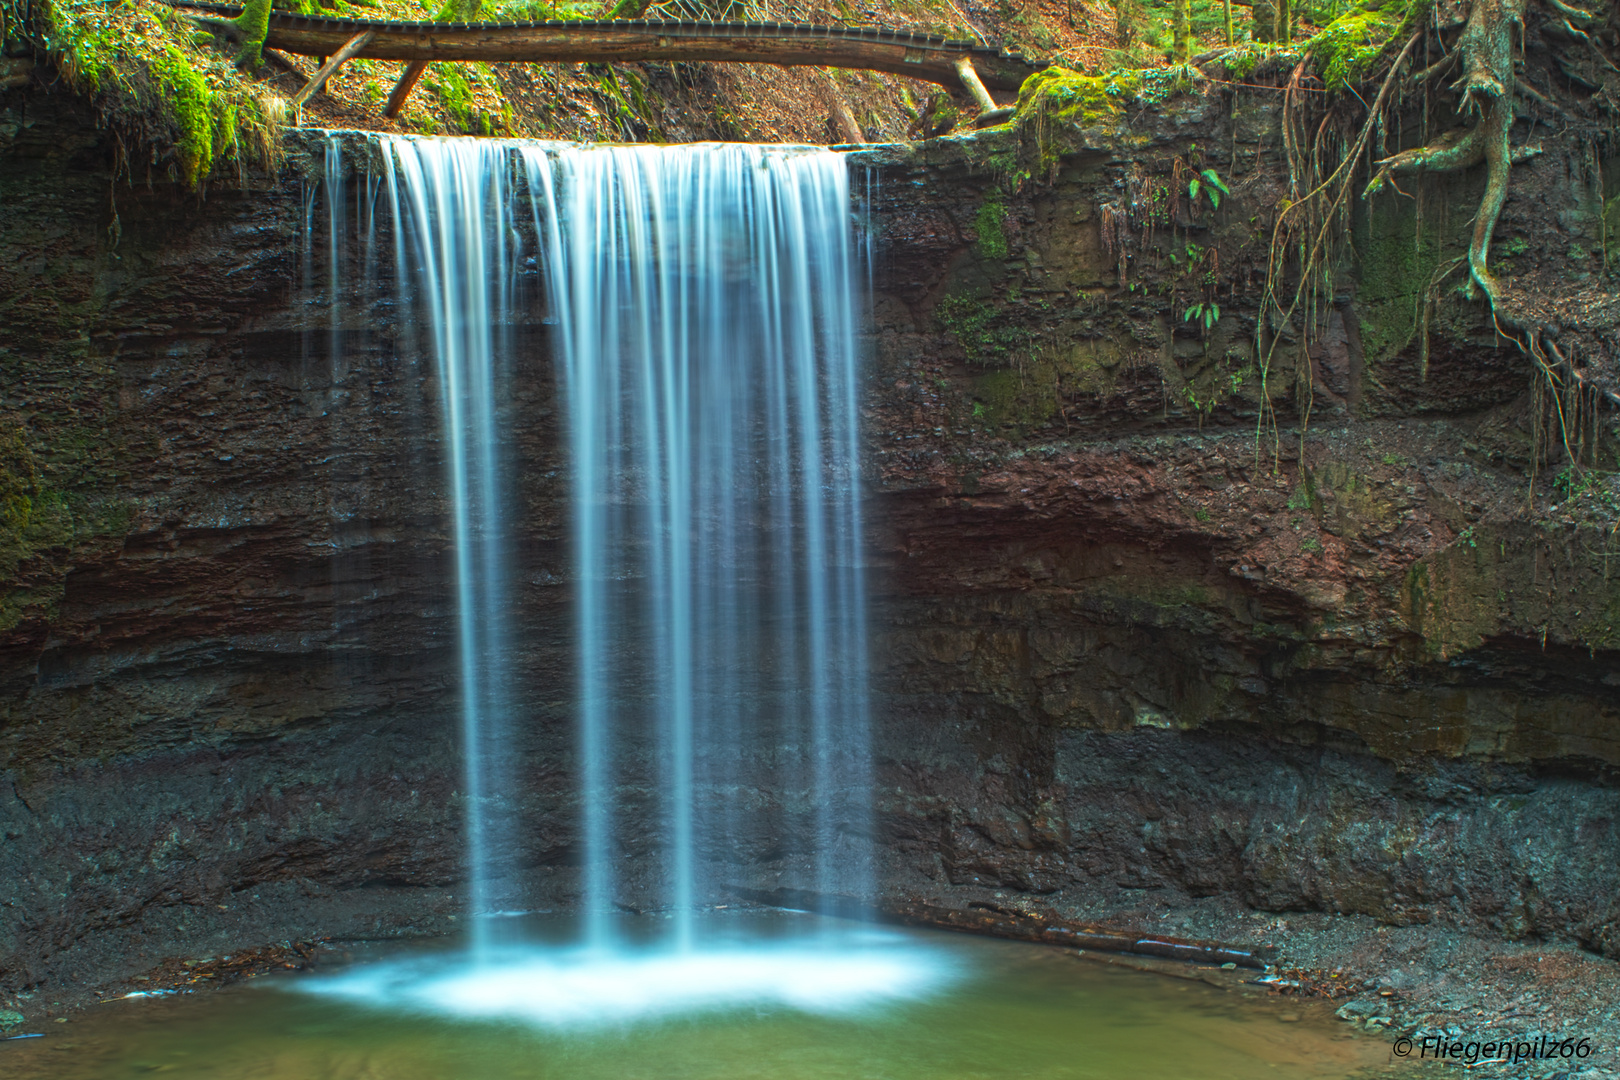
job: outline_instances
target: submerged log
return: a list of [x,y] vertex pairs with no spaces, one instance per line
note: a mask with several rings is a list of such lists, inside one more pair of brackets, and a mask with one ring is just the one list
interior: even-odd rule
[[[776,23],[598,20],[491,23],[402,22],[329,18],[271,11],[264,45],[292,54],[329,57],[360,32],[375,31],[375,36],[356,54],[359,58],[411,62],[456,61],[517,62],[743,62],[790,66],[826,66],[882,71],[956,88],[963,83],[957,60],[967,58],[985,87],[1013,92],[1040,67],[1020,56],[965,40],[875,28]],[[196,13],[197,21],[215,28],[231,24],[240,7],[189,0],[170,0],[171,5]]]
[[1229,964],[1264,971],[1276,951],[1272,946],[1244,947],[1079,923],[1050,916],[1018,912],[983,905],[953,908],[922,902],[893,902],[875,906],[853,898],[791,889],[765,891],[735,888],[729,890],[742,899],[771,906],[818,912],[829,915],[921,927],[952,930],[1023,941],[1107,952],[1134,954],[1181,961],[1218,965]]

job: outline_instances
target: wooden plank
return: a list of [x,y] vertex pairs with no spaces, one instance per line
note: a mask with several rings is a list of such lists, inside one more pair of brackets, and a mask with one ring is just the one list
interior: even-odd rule
[[319,92],[329,77],[345,62],[355,56],[376,37],[375,29],[368,29],[354,35],[326,60],[305,85],[293,98],[291,102],[294,108],[301,108],[315,93]]

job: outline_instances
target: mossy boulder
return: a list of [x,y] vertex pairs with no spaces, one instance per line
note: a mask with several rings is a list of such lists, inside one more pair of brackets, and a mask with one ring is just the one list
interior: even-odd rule
[[1359,82],[1366,76],[1386,44],[1400,27],[1407,8],[1406,3],[1390,2],[1377,7],[1359,5],[1335,19],[1305,43],[1304,49],[1313,58],[1317,70],[1329,91],[1342,90]]
[[1038,72],[1025,81],[1020,90],[1017,105],[1017,119],[1025,121],[1039,119],[1068,123],[1083,128],[1114,123],[1121,116],[1125,103],[1135,96],[1141,86],[1142,76],[1139,71],[1120,71],[1099,75],[1085,75],[1057,65]]

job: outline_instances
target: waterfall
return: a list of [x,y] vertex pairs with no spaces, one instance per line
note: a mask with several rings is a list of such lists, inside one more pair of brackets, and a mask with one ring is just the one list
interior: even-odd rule
[[[605,945],[614,890],[614,733],[642,717],[660,733],[667,807],[666,896],[677,946],[691,946],[697,905],[722,899],[725,883],[702,873],[741,842],[750,748],[763,740],[781,753],[775,783],[801,800],[783,826],[807,848],[800,885],[824,892],[865,891],[868,787],[864,599],[859,546],[856,280],[846,166],[833,152],[738,145],[521,149],[558,333],[555,347],[570,424],[585,852],[585,902],[590,938]],[[636,669],[648,671],[648,695],[621,690]]]
[[[510,638],[516,612],[509,481],[515,452],[503,434],[511,324],[545,322],[566,424],[576,675],[579,891],[587,941],[601,950],[617,945],[613,912],[631,897],[668,915],[668,945],[682,951],[700,945],[702,908],[731,901],[728,886],[786,886],[829,894],[870,892],[870,778],[865,624],[858,467],[860,278],[846,166],[839,155],[815,149],[737,145],[593,148],[552,144],[375,136],[383,206],[393,223],[398,321],[415,328],[437,371],[455,581],[473,952],[491,948],[491,917],[515,902],[524,837],[513,754],[527,718],[515,709]],[[656,834],[630,836],[622,809],[634,788],[656,790]],[[532,256],[544,285],[521,295],[514,281]],[[655,887],[623,879],[633,859],[653,862]]]
[[503,328],[510,324],[512,266],[509,261],[512,211],[507,149],[499,144],[474,140],[381,139],[382,158],[394,228],[398,288],[411,291],[405,306],[424,327],[438,376],[450,506],[462,719],[471,944],[476,955],[486,953],[491,943],[490,917],[501,912],[503,898],[491,890],[500,868],[492,865],[491,852],[510,849],[510,775],[506,768],[511,730],[508,609],[512,584],[507,555],[505,461],[498,407]]

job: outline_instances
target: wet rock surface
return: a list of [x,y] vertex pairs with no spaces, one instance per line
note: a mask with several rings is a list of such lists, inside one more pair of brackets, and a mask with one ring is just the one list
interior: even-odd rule
[[[1188,936],[1279,945],[1279,967],[1360,987],[1399,977],[1387,1030],[1480,1022],[1610,1026],[1620,943],[1620,687],[1614,678],[1620,595],[1609,574],[1610,490],[1528,485],[1531,367],[1461,306],[1436,324],[1426,373],[1408,331],[1420,267],[1375,267],[1406,220],[1397,211],[1356,221],[1363,266],[1306,350],[1280,350],[1266,407],[1253,356],[1256,221],[1280,192],[1267,105],[1243,99],[1138,118],[1134,142],[1091,132],[1049,172],[1031,168],[1029,139],[1007,129],[854,155],[854,185],[876,234],[872,386],[867,408],[880,825],[889,895],[948,903],[1036,901],[1075,918],[1118,918]],[[392,255],[344,254],[346,291],[328,294],[324,252],[304,244],[310,142],[281,175],[197,196],[134,174],[113,180],[114,149],[64,97],[8,92],[0,206],[0,449],[10,498],[0,623],[0,1004],[27,1012],[144,974],[166,957],[234,954],[269,941],[453,933],[461,871],[451,590],[432,363],[409,347],[409,321],[363,282],[392,275]],[[519,457],[527,838],[516,858],[537,906],[566,906],[574,896],[568,576],[552,373],[540,321],[528,327],[509,421]],[[1218,146],[1232,194],[1219,211],[1175,205],[1121,241],[1116,216],[1193,162],[1197,146]],[[1536,238],[1551,207],[1589,198],[1544,155],[1538,199],[1509,204],[1505,228]],[[707,854],[728,873],[765,881],[793,860],[762,833],[745,851]],[[651,782],[621,793],[627,814],[657,828]],[[625,902],[654,905],[656,867],[638,866]],[[1204,330],[1181,315],[1213,294],[1222,313]],[[764,816],[792,822],[763,783]]]

